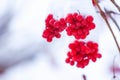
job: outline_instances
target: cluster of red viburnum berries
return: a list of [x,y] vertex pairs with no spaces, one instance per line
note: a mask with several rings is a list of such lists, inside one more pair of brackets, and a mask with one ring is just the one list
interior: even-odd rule
[[67,33],[70,37],[72,35],[77,39],[85,39],[87,35],[88,35],[90,30],[95,28],[95,24],[93,22],[93,17],[92,16],[88,16],[85,18],[81,15],[77,13],[73,13],[75,14],[68,14],[66,18],[65,17],[66,22],[68,25],[66,29]]
[[99,53],[98,52],[98,44],[91,41],[87,42],[82,41],[79,39],[85,39],[89,33],[89,31],[95,28],[95,24],[93,22],[93,17],[91,16],[87,16],[85,17],[83,16],[79,13],[73,13],[68,14],[65,18],[61,18],[58,20],[54,19],[53,15],[51,14],[48,15],[45,21],[46,28],[45,29],[42,36],[44,37],[42,38],[46,38],[48,42],[51,42],[54,37],[59,38],[61,37],[61,34],[60,33],[65,30],[66,30],[68,36],[74,36],[76,40],[72,43],[69,44],[69,48],[72,50],[68,52],[67,55],[68,56],[65,61],[71,65],[77,64],[75,65],[79,68],[83,68],[88,65],[88,64],[91,59],[94,63],[95,62],[97,58],[101,58],[101,54]]
[[75,41],[74,42],[69,44],[69,48],[72,50],[67,53],[68,59],[67,57],[65,61],[67,62],[65,63],[70,63],[70,65],[74,65],[76,61],[76,66],[79,68],[83,68],[88,65],[88,64],[91,59],[94,63],[95,62],[97,58],[101,58],[101,54],[99,53],[98,52],[98,44],[91,41],[88,42],[78,41],[79,40]]
[[60,18],[59,20],[54,19],[52,14],[49,14],[46,19],[45,21],[46,27],[46,29],[44,31],[42,36],[47,39],[48,42],[51,42],[54,37],[59,38],[61,37],[60,31],[61,33],[67,26],[64,18]]

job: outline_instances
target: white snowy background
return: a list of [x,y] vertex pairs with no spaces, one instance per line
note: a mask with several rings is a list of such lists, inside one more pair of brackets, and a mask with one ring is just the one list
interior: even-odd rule
[[[87,80],[111,80],[113,75],[111,71],[110,72],[110,68],[113,64],[113,60],[114,56],[117,56],[115,60],[115,64],[119,67],[120,67],[120,55],[118,51],[112,36],[104,21],[101,17],[96,11],[91,2],[91,0],[0,0],[0,80],[83,80],[82,75],[85,74],[87,78]],[[74,40],[74,38],[72,37],[68,37],[64,31],[60,39],[54,39],[51,43],[45,42],[47,41],[41,37],[42,33],[45,27],[44,22],[46,16],[50,13],[54,14],[56,18],[64,17],[69,13],[73,12],[77,12],[78,10],[85,16],[90,15],[94,16],[94,21],[96,24],[96,29],[95,29],[91,31],[89,36],[87,37],[85,41],[91,40],[99,43],[99,51],[102,55],[102,58],[97,60],[97,62],[93,63],[92,61],[88,66],[83,69],[78,68],[65,63],[66,54],[69,49],[68,48],[68,44]],[[102,9],[106,8],[107,10],[111,10],[116,12],[120,14],[120,13],[116,8],[110,1],[111,0],[101,0],[100,5]],[[120,33],[117,29],[115,25],[113,24],[112,20],[108,19],[113,29],[118,41],[120,46]],[[119,24],[120,21],[120,15],[113,15],[115,14],[111,15],[116,19]],[[115,0],[119,6],[120,4],[120,0]],[[120,79],[120,73],[116,74]]]

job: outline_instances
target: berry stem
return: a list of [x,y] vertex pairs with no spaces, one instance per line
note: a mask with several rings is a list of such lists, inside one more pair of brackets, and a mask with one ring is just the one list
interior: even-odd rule
[[116,0],[111,0],[111,2],[115,5],[119,12],[120,12],[120,6],[118,6],[116,2],[114,1]]
[[120,48],[115,35],[109,23],[105,14],[98,3],[98,0],[94,0],[95,3],[100,13],[100,14],[106,23],[113,37],[115,42],[118,49],[120,55]]
[[87,80],[86,77],[86,75],[84,73],[83,76],[82,74],[83,80]]
[[116,56],[114,56],[113,63],[113,78],[117,77],[116,76],[115,71],[115,62]]
[[81,11],[77,10],[78,14],[80,14],[80,12]]
[[111,19],[114,23],[118,29],[120,33],[120,28],[115,19],[112,17],[111,13],[112,12],[107,10],[107,9],[104,9],[106,13]]

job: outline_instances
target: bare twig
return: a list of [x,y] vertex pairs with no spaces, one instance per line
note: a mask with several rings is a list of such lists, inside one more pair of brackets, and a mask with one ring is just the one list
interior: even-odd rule
[[107,19],[106,15],[101,8],[98,3],[98,0],[94,0],[95,3],[100,13],[100,14],[106,23],[113,37],[115,42],[118,49],[120,55],[120,48],[115,35]]
[[114,1],[116,0],[111,0],[111,2],[115,5],[119,12],[120,12],[120,6],[118,6],[116,2]]
[[116,78],[115,69],[114,71],[115,67],[115,62],[116,56],[114,56],[113,63],[113,78]]
[[77,11],[80,15],[80,11],[78,10]]
[[86,77],[86,75],[84,73],[83,76],[82,74],[83,80],[87,80]]
[[[120,15],[120,13],[115,12],[113,11],[109,11],[107,10],[109,13],[110,14]],[[105,10],[106,10],[106,9],[105,8]]]
[[[112,17],[113,16],[110,14],[114,12],[109,11],[106,9],[104,9],[106,13],[111,19],[114,23],[119,31],[120,33],[120,28],[115,19]],[[115,12],[114,14],[116,14]]]

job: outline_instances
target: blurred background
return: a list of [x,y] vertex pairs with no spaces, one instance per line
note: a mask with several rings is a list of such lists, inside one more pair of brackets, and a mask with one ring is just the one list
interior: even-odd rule
[[[44,1],[38,0],[0,0],[0,80],[84,80],[83,76],[81,75],[85,74],[87,78],[87,80],[94,80],[96,77],[96,80],[111,80],[113,75],[111,69],[113,66],[113,59],[115,62],[115,65],[118,69],[116,74],[120,79],[120,55],[117,49],[111,34],[106,26],[106,25],[103,20],[99,14],[92,5],[91,0],[42,0]],[[54,14],[56,18],[64,17],[69,13],[73,12],[77,12],[79,10],[81,14],[94,16],[94,21],[96,24],[96,29],[91,31],[90,35],[89,35],[85,41],[91,40],[99,43],[99,51],[102,55],[102,58],[97,60],[95,63],[91,62],[90,63],[86,68],[82,69],[80,69],[74,66],[71,66],[65,63],[66,54],[69,49],[68,48],[68,44],[73,41],[74,41],[74,37],[68,37],[65,32],[62,33],[62,37],[59,39],[54,39],[53,42],[49,43],[44,39],[42,37],[42,33],[45,28],[45,24],[44,21],[47,15],[50,13]],[[100,4],[103,10],[105,8],[108,10],[114,11],[120,14],[117,10],[115,6],[108,0],[101,0]],[[113,20],[109,20],[116,35],[119,43],[120,45],[120,33],[117,29],[112,21]],[[120,15],[114,15],[113,13],[114,18],[119,22],[120,20]],[[120,4],[120,0],[116,0],[117,3]],[[115,55],[116,56],[115,60],[114,59]]]

